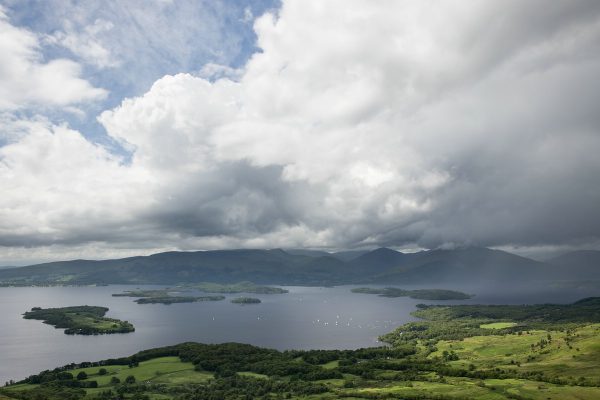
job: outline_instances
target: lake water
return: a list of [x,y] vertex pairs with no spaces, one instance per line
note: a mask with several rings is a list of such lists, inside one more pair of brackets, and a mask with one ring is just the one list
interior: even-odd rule
[[[105,287],[48,287],[0,288],[0,383],[13,379],[21,379],[31,374],[73,362],[92,361],[130,355],[141,350],[189,341],[208,343],[239,342],[277,349],[351,349],[380,345],[376,338],[404,323],[415,319],[409,315],[418,303],[442,303],[404,298],[387,298],[349,292],[353,285],[330,288],[314,287],[286,287],[291,293],[278,295],[249,295],[261,299],[263,303],[255,305],[239,305],[230,303],[230,299],[241,295],[228,295],[225,301],[165,305],[159,304],[138,305],[133,298],[110,296],[125,290],[162,288],[158,286],[138,286],[114,285]],[[93,305],[110,307],[107,316],[132,322],[137,331],[127,334],[88,336],[68,335],[40,321],[23,319],[21,314],[33,307],[61,307],[74,305]],[[516,304],[542,302],[566,302],[575,300],[589,294],[571,290],[567,292],[518,290],[507,292],[505,288],[496,292],[489,289],[476,291],[462,288],[468,292],[477,294],[474,299],[449,303]]]

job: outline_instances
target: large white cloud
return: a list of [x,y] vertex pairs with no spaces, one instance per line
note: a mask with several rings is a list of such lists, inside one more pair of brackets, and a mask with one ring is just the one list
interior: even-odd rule
[[120,159],[110,154],[103,148],[89,142],[79,133],[64,126],[55,126],[41,119],[28,121],[17,121],[23,136],[18,140],[0,148],[0,186],[2,190],[0,213],[0,235],[3,245],[22,245],[33,246],[40,244],[65,243],[101,239],[106,240],[118,236],[123,229],[135,229],[133,216],[151,200],[143,194],[153,180],[140,170],[122,165]]
[[4,9],[0,5],[0,110],[16,110],[33,106],[47,107],[52,106],[67,106],[86,101],[98,100],[106,96],[107,92],[103,89],[97,88],[81,77],[81,66],[76,62],[66,59],[43,60],[38,37],[30,31],[11,25]]
[[[67,209],[74,201],[86,217],[79,229],[62,223],[68,216],[14,200],[6,216],[14,227],[27,215],[31,220],[21,239],[30,234],[46,245],[53,244],[52,228],[63,227],[64,241],[73,244],[120,241],[131,247],[178,248],[307,246],[340,248],[370,245],[414,245],[432,247],[456,244],[538,246],[595,244],[600,234],[600,158],[600,118],[596,110],[600,100],[600,7],[593,1],[540,2],[396,2],[346,1],[310,2],[286,0],[277,14],[266,14],[254,23],[260,49],[233,81],[225,78],[214,81],[187,74],[163,77],[145,95],[129,99],[98,117],[109,134],[133,152],[130,164],[123,164],[94,145],[72,161],[83,170],[68,178],[81,192],[58,196]],[[14,189],[29,194],[53,175],[47,170],[34,175],[16,149],[2,154],[5,176],[14,176]],[[13,146],[25,149],[46,141],[60,143],[50,149],[68,161],[73,150],[60,140],[57,128],[47,128],[42,138],[29,134]],[[106,179],[102,190],[109,198],[93,199],[96,188],[88,168]],[[5,245],[19,242],[5,232],[1,239]],[[109,229],[119,225],[119,234],[111,237]],[[50,161],[34,162],[40,170]],[[66,164],[54,165],[58,175]],[[97,161],[85,167],[86,157]]]

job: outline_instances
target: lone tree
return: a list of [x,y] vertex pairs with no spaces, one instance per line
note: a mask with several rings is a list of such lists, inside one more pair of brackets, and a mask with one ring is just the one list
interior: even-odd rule
[[78,373],[76,378],[78,379],[76,380],[83,380],[87,379],[88,376],[87,375],[84,371],[82,371]]
[[136,380],[134,376],[130,375],[131,376],[127,376],[125,380],[125,383],[130,384],[132,384],[136,382]]
[[100,368],[98,372],[99,375],[105,375],[107,374],[107,370],[104,368]]

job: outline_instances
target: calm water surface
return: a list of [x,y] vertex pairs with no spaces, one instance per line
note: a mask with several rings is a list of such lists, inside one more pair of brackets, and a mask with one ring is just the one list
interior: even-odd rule
[[[0,288],[0,383],[12,379],[21,379],[31,374],[73,362],[92,361],[130,355],[140,350],[190,341],[209,343],[240,342],[278,349],[350,349],[380,345],[376,338],[403,323],[414,320],[410,315],[416,304],[428,302],[406,298],[384,298],[376,296],[350,293],[351,285],[331,288],[311,287],[286,287],[291,293],[279,295],[249,295],[261,299],[263,303],[255,305],[238,305],[230,303],[230,299],[240,295],[228,295],[225,301],[166,305],[158,304],[137,305],[132,298],[110,296],[123,290],[160,288],[160,286],[137,286],[115,285],[103,287]],[[33,307],[60,307],[86,304],[110,307],[107,316],[132,322],[136,329],[135,333],[92,336],[72,336],[36,320],[24,320],[21,314]],[[582,293],[535,292],[519,291],[509,292],[502,290],[495,293],[488,288],[484,291],[465,290],[477,295],[474,299],[460,303],[503,303],[566,302],[583,297]]]

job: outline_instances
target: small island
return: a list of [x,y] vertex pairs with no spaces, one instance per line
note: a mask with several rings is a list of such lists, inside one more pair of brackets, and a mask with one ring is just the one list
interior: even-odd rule
[[50,308],[44,309],[39,307],[35,307],[23,314],[23,318],[28,319],[42,320],[43,323],[51,325],[58,329],[65,329],[64,333],[71,335],[94,335],[103,334],[126,333],[135,331],[134,326],[130,322],[103,317],[109,309],[105,307],[89,306],[77,306],[57,308]]
[[119,293],[112,294],[113,297],[163,297],[169,295],[170,290],[166,289],[158,289],[154,290],[138,290],[126,291]]
[[218,301],[226,299],[224,296],[202,296],[198,297],[190,296],[163,296],[161,297],[145,297],[135,300],[136,303],[141,304],[165,304],[167,305],[177,303],[189,303],[207,301]]
[[474,296],[462,292],[450,290],[438,289],[425,289],[407,290],[393,287],[381,288],[376,288],[362,287],[350,290],[354,293],[373,294],[377,294],[382,297],[388,297],[392,298],[401,297],[409,297],[414,299],[427,300],[464,300],[472,298]]
[[239,297],[234,299],[233,300],[232,298],[231,303],[238,304],[257,304],[261,303],[261,300],[257,298],[247,297]]
[[226,299],[223,295],[209,296],[173,296],[169,293],[178,292],[168,289],[144,290],[125,291],[121,293],[111,294],[115,297],[137,297],[138,299],[133,301],[139,304],[164,304],[168,305],[176,303],[188,303],[208,301],[218,301]]
[[252,282],[246,281],[230,284],[223,284],[207,282],[203,282],[187,286],[187,287],[196,289],[203,292],[210,293],[220,293],[229,294],[242,293],[265,294],[284,294],[289,292],[288,290],[277,287],[256,285]]

